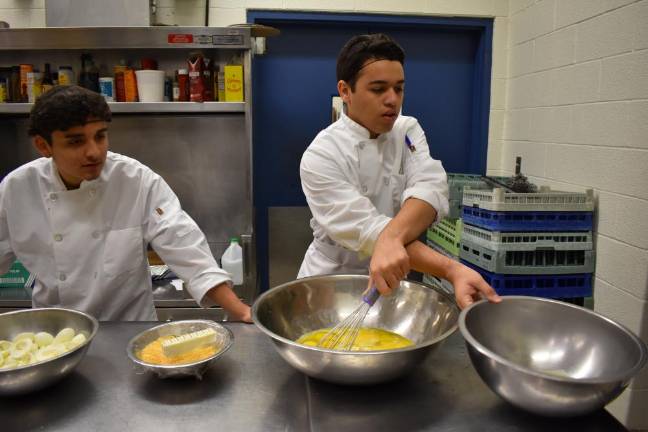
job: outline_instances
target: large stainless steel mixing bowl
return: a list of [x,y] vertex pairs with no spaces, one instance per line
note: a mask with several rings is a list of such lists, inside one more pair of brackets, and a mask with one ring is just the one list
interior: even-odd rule
[[83,358],[98,329],[99,324],[95,318],[85,313],[75,310],[59,308],[44,308],[17,311],[0,314],[0,340],[11,340],[20,332],[47,332],[54,335],[64,328],[69,327],[84,334],[87,339],[83,344],[73,350],[53,359],[13,369],[0,370],[0,396],[23,394],[37,390],[52,384],[70,373]]
[[281,285],[270,290],[257,299],[252,308],[253,319],[256,325],[271,338],[280,355],[295,368],[310,376],[332,382],[344,384],[372,384],[392,379],[411,370],[456,330],[459,311],[452,297],[439,288],[404,280],[392,296],[380,298],[370,310],[363,326],[381,328],[398,333],[412,340],[416,346],[397,350],[364,352],[343,352],[298,344],[294,341],[307,332],[335,325],[351,313],[361,304],[361,295],[368,285],[368,277],[360,275],[331,275],[306,278]]
[[531,297],[505,296],[500,304],[494,304],[483,301],[476,303],[462,311],[459,321],[460,329],[464,337],[472,363],[484,382],[497,394],[512,404],[538,414],[550,416],[571,416],[584,414],[601,408],[620,394],[634,375],[644,366],[647,356],[645,344],[627,329],[607,318],[583,308],[553,300]]
[[[171,378],[191,376],[201,379],[205,371],[232,346],[234,339],[232,332],[227,328],[211,320],[186,320],[164,323],[143,331],[131,339],[127,346],[127,356],[143,371],[150,371],[162,378]],[[212,328],[217,334],[216,344],[218,348],[212,356],[194,362],[175,365],[162,365],[149,363],[140,359],[138,353],[147,345],[162,336],[180,335],[202,330]]]

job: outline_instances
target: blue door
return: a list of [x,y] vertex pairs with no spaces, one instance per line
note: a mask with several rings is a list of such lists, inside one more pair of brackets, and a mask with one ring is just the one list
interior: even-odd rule
[[335,67],[337,54],[345,42],[355,34],[384,32],[393,37],[403,48],[406,54],[405,69],[406,86],[403,113],[417,118],[426,133],[432,156],[442,161],[447,172],[485,173],[488,126],[490,75],[490,56],[492,20],[345,14],[294,13],[250,11],[247,21],[277,27],[282,35],[267,40],[267,54],[255,57],[253,75],[253,164],[257,238],[257,259],[261,290],[268,288],[268,208],[306,206],[299,179],[299,161],[305,149],[320,130],[331,123],[331,98],[337,94]]

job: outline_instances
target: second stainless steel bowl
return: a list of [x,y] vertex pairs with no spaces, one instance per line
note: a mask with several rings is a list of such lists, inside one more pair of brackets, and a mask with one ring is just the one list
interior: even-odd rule
[[624,327],[590,310],[553,300],[531,297],[507,296],[498,304],[478,302],[462,311],[459,323],[473,365],[484,382],[497,394],[510,403],[537,414],[552,416],[568,416],[581,415],[601,408],[619,395],[644,365],[647,357],[645,344]]
[[360,275],[331,275],[306,278],[284,284],[270,290],[257,299],[252,308],[253,319],[256,325],[271,338],[279,354],[292,366],[310,376],[332,382],[344,384],[371,384],[389,380],[410,371],[456,330],[459,311],[452,297],[439,288],[404,280],[392,296],[380,298],[370,310],[364,323],[364,327],[377,327],[398,333],[412,340],[416,346],[395,350],[363,352],[343,352],[301,345],[294,341],[307,332],[335,325],[360,305],[362,292],[367,288],[368,277]]

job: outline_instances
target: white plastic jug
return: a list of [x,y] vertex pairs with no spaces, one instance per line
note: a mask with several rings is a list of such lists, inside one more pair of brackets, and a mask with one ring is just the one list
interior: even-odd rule
[[243,282],[243,253],[242,248],[238,243],[238,238],[231,238],[230,244],[221,257],[221,262],[222,268],[230,274],[234,285],[241,285]]

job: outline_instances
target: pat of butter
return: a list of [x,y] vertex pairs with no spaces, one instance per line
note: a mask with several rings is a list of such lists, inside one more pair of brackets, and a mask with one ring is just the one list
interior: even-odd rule
[[162,342],[162,348],[165,355],[171,357],[181,355],[194,349],[205,345],[212,344],[216,342],[217,333],[212,328],[209,328],[178,336]]

